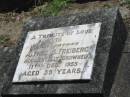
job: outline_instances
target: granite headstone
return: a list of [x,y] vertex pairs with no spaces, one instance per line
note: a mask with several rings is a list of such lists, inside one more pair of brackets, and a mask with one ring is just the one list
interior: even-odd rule
[[[120,14],[117,8],[113,8],[109,9],[103,9],[88,13],[81,13],[70,15],[59,17],[46,17],[48,18],[39,17],[33,18],[25,24],[22,35],[21,36],[16,49],[16,56],[15,54],[16,59],[11,61],[14,62],[10,64],[8,72],[8,78],[6,79],[2,94],[3,97],[12,96],[47,96],[51,94],[71,94],[69,95],[76,94],[82,94],[86,96],[87,97],[109,97],[110,92],[113,84],[114,79],[120,58],[122,49],[123,49],[125,38],[126,40],[125,34],[126,34],[123,22]],[[53,32],[55,28],[56,29],[67,27],[71,27],[77,29],[77,25],[85,25],[85,30],[89,24],[92,28],[96,27],[95,24],[98,24],[98,30],[96,31],[91,31],[97,33],[95,34],[99,37],[98,38],[96,42],[98,43],[94,45],[94,52],[92,57],[93,61],[91,65],[93,67],[91,67],[89,76],[86,76],[81,78],[73,76],[70,77],[66,75],[66,77],[61,76],[61,78],[57,76],[45,76],[47,77],[42,76],[41,80],[39,82],[39,76],[37,80],[36,77],[27,79],[25,76],[31,73],[22,73],[22,77],[18,79],[19,75],[22,72],[18,68],[23,65],[28,65],[21,62],[29,63],[25,59],[26,56],[30,57],[30,55],[26,55],[26,51],[28,51],[29,50],[24,48],[29,45],[30,51],[39,50],[37,47],[39,47],[38,45],[36,46],[35,42],[31,41],[31,39],[35,39],[36,37],[32,37],[31,35],[35,35],[36,33],[38,34],[45,31],[45,33],[51,33],[48,30],[53,28]],[[75,38],[83,39],[83,36],[77,37],[76,38],[77,34],[72,37],[68,38],[62,38],[64,41],[59,40],[55,40],[58,41],[63,42],[70,41],[66,43],[69,43],[74,40],[76,47],[79,40]],[[90,43],[88,42],[95,39],[91,39],[93,36],[89,35],[90,39],[86,38],[83,42],[84,46],[89,48],[88,44]],[[43,41],[39,41],[36,39],[36,43],[38,44],[42,44],[43,46],[42,51],[45,46],[46,43]],[[57,62],[60,64],[65,63],[67,63],[62,60],[60,60],[64,58],[62,58]],[[83,62],[80,64],[87,64],[83,61],[76,60],[75,62]],[[22,71],[27,69],[29,67],[23,68],[20,67]],[[50,45],[52,46],[50,47],[55,47],[51,45],[54,44],[52,43],[46,45]],[[66,31],[71,31],[66,29],[63,33],[66,33]],[[66,53],[68,51],[62,51],[62,53]],[[46,52],[50,53],[48,48]],[[34,75],[39,73],[33,72]],[[31,44],[35,44],[32,46],[32,50],[31,48]],[[40,69],[45,70],[45,67]],[[41,30],[39,31],[33,31],[35,30]],[[55,45],[59,46],[58,45],[57,42]],[[74,64],[68,64],[71,65],[76,65]],[[22,54],[24,56],[21,58]],[[47,37],[46,35],[43,36]],[[85,41],[87,44],[84,43]],[[84,54],[88,55],[87,53]],[[33,68],[33,65],[32,67],[29,68]],[[49,74],[51,74],[50,71]],[[87,32],[89,31],[84,31]],[[89,51],[84,51],[87,52]]]

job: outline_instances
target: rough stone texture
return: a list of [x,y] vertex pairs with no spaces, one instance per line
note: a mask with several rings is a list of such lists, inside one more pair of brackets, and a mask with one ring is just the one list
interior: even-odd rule
[[127,20],[125,20],[126,27],[128,31],[127,39],[125,43],[125,46],[123,50],[124,53],[129,53],[130,51],[130,24],[129,19]]
[[[7,75],[8,68],[12,60],[14,60],[13,53],[14,55],[13,51],[14,53],[14,48],[8,47],[2,47],[4,48],[0,48],[0,94],[3,86],[3,84],[5,80],[3,79],[6,79]],[[0,97],[1,97],[1,96],[0,95]]]
[[[3,89],[2,96],[28,96],[30,93],[30,96],[39,95],[37,96],[42,96],[42,95],[46,96],[46,94],[85,94],[85,96],[90,97],[108,97],[110,93],[111,87],[112,87],[116,71],[121,57],[121,53],[124,45],[124,42],[126,38],[126,34],[125,28],[120,15],[117,8],[112,8],[114,9],[108,9],[100,10],[90,13],[80,13],[78,14],[61,17],[54,17],[44,18],[40,17],[31,19],[24,27],[22,36],[21,36],[20,40],[16,49],[16,55],[14,55],[14,59],[10,65],[8,70],[8,74],[6,78],[5,85]],[[97,22],[102,22],[101,32],[100,35],[97,47],[94,67],[93,69],[92,80],[90,81],[84,81],[86,80],[80,81],[81,80],[72,82],[74,81],[50,82],[45,82],[37,83],[39,82],[31,83],[25,83],[13,84],[11,83],[14,73],[19,57],[23,45],[26,37],[27,32],[30,31],[34,30],[51,28],[76,25],[82,24],[95,23]]]
[[130,95],[130,64],[129,66],[130,62],[130,53],[123,53],[121,58],[120,63],[117,74],[116,73],[117,77],[116,75],[115,81],[113,87],[111,91],[111,93],[110,97],[129,97]]

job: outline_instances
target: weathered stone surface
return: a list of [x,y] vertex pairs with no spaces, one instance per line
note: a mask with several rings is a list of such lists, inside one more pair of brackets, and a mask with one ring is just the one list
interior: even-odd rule
[[[41,96],[47,94],[85,94],[86,96],[93,97],[104,97],[108,97],[109,94],[112,86],[115,75],[119,62],[125,39],[126,39],[126,34],[127,34],[120,15],[117,8],[112,8],[114,9],[108,9],[100,10],[90,13],[83,13],[61,17],[54,17],[44,18],[40,17],[38,18],[34,18],[27,22],[25,26],[24,25],[23,33],[17,47],[16,56],[16,60],[12,60],[12,62],[14,63],[10,64],[8,75],[8,79],[7,77],[5,84],[6,83],[3,89],[2,96],[28,96],[30,93],[30,96],[38,95]],[[36,30],[59,27],[68,26],[78,25],[83,24],[95,23],[97,22],[101,22],[102,24],[100,35],[97,47],[95,60],[94,61],[94,66],[93,70],[92,79],[91,81],[71,81],[51,82],[45,82],[37,83],[39,82],[31,83],[26,83],[12,84],[12,80],[19,57],[21,51],[28,31]]]
[[110,97],[129,97],[130,95],[130,64],[129,66],[130,62],[130,53],[123,53],[121,58],[119,68],[118,66],[118,71],[116,75],[118,76],[115,77],[115,81],[112,90],[111,88],[111,93]]
[[56,28],[43,30],[34,31],[28,32],[28,33],[18,64],[13,80],[13,82],[41,81],[64,80],[91,80],[91,77],[93,69],[93,65],[95,56],[96,46],[98,41],[101,25],[101,23],[95,23],[93,24],[88,24],[80,25],[65,27]]
[[[7,72],[9,68],[8,68],[12,61],[13,59],[14,61],[14,48],[6,47],[2,47],[4,48],[0,48],[0,94],[1,94],[2,89],[4,81],[5,81],[4,78],[5,80],[8,76],[7,77]],[[0,95],[0,97],[1,97],[1,96]]]
[[125,41],[125,46],[123,50],[124,53],[130,53],[130,27],[129,22],[126,21],[125,24],[126,24],[126,28],[128,33],[126,43]]

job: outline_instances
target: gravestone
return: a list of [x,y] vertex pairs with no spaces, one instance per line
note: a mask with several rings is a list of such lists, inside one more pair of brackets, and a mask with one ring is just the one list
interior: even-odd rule
[[82,94],[87,97],[109,97],[110,92],[113,84],[119,61],[121,56],[121,52],[123,48],[126,37],[126,31],[120,14],[117,8],[113,8],[107,9],[98,10],[94,12],[86,13],[81,13],[59,17],[46,17],[48,18],[39,17],[33,18],[25,24],[24,28],[16,49],[16,53],[15,58],[10,65],[8,71],[8,78],[6,79],[2,94],[3,97],[12,96],[47,96],[53,94],[61,96],[61,94],[78,94],[76,95]]

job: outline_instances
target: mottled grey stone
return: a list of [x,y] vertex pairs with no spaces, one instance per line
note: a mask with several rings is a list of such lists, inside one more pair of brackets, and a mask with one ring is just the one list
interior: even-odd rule
[[[8,71],[8,75],[3,89],[2,94],[3,97],[10,96],[46,96],[50,94],[83,94],[87,97],[108,97],[110,93],[114,80],[118,65],[121,57],[121,53],[123,48],[125,39],[127,34],[120,14],[117,8],[114,8],[110,9],[106,9],[98,10],[94,12],[86,13],[80,13],[72,15],[70,15],[62,17],[50,17],[46,18],[40,17],[33,18],[25,24],[24,29],[23,27],[23,32],[17,46],[16,51],[16,55],[14,55],[15,58],[10,65]],[[25,83],[13,84],[12,81],[13,76],[16,68],[19,57],[28,31],[38,30],[51,28],[67,26],[70,26],[84,24],[95,23],[98,22],[102,22],[101,30],[98,43],[97,46],[96,52],[96,56],[94,62],[94,66],[92,76],[92,80],[90,81],[85,80],[69,81],[58,81],[52,82],[54,81],[46,82],[37,83],[39,82],[28,83]]]
[[130,95],[130,64],[129,66],[130,62],[130,53],[123,53],[121,58],[119,68],[118,66],[118,71],[116,75],[118,76],[115,77],[115,81],[112,90],[111,88],[111,93],[110,97],[129,97]]
[[8,51],[8,47],[5,47],[3,50],[3,52],[7,52]]
[[[5,53],[4,49],[6,48],[3,47],[1,48],[0,49],[0,93],[1,95],[1,91],[5,80],[3,79],[5,79],[9,76],[7,76],[7,72],[9,68],[8,68],[12,61],[13,59],[14,61],[14,56],[15,52],[14,54],[14,48],[12,48],[8,47],[8,49]],[[8,53],[8,50],[12,50],[12,52],[10,53]],[[0,95],[0,97],[1,97],[1,96]]]

